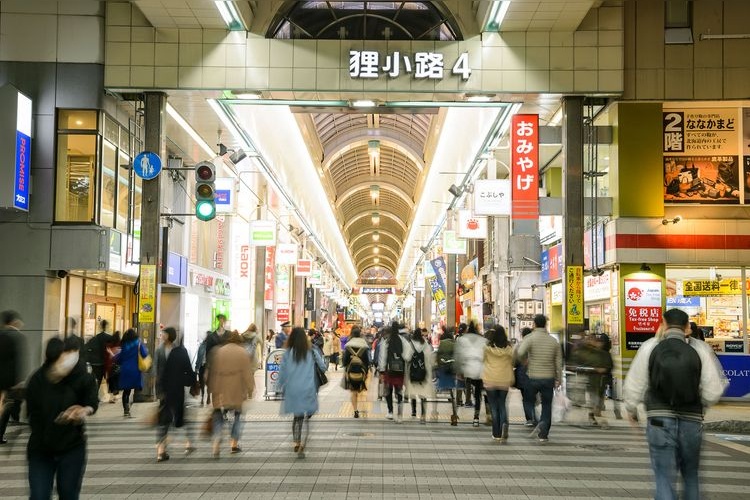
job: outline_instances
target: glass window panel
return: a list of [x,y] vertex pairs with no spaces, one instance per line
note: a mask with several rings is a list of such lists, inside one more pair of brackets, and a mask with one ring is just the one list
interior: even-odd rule
[[102,172],[101,191],[100,224],[107,227],[114,227],[115,202],[117,190],[117,185],[115,175],[117,168],[117,152],[115,147],[108,140],[104,140],[102,151]]
[[130,135],[125,128],[120,128],[120,149],[129,155],[131,153],[130,148]]
[[110,117],[105,115],[104,120],[104,134],[105,138],[117,146],[119,143],[119,132],[120,126]]
[[58,128],[65,130],[97,130],[97,111],[93,110],[60,110],[58,116]]
[[127,231],[127,225],[129,206],[129,185],[128,183],[129,169],[121,166],[129,164],[129,158],[120,152],[119,159],[119,165],[122,165],[117,169],[118,173],[118,181],[119,185],[117,211],[117,228],[122,231]]
[[94,214],[94,191],[93,186],[96,161],[96,147],[97,139],[96,135],[77,135],[59,134],[58,139],[55,220],[61,222],[73,221],[84,222],[92,222]]
[[106,283],[101,281],[87,279],[85,283],[86,296],[87,295],[105,296],[106,292]]
[[124,298],[124,286],[120,284],[111,283],[107,283],[107,296],[114,298]]
[[137,176],[133,176],[133,231],[136,237],[140,238],[141,209],[142,207],[142,179]]

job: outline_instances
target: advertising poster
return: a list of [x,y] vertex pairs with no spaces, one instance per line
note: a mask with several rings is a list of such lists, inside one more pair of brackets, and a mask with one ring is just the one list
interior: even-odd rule
[[662,321],[662,284],[660,279],[624,279],[625,301],[625,314],[626,348],[630,350],[637,350],[643,342],[654,336]]
[[740,189],[745,183],[745,179],[740,180],[739,156],[664,156],[664,203],[740,204]]
[[744,185],[744,198],[743,200],[745,204],[750,204],[750,156],[744,156],[744,173],[743,177]]
[[716,354],[722,366],[723,371],[729,382],[729,386],[722,397],[735,398],[746,398],[750,397],[750,356],[746,355],[730,355]]
[[153,323],[155,320],[156,282],[156,265],[147,265],[143,264],[141,268],[139,291],[139,323]]
[[438,274],[430,277],[429,280],[433,301],[437,304],[438,311],[441,316],[445,315],[447,311],[447,301],[445,293],[438,280]]
[[737,150],[739,125],[738,108],[695,109],[686,108],[664,109],[663,116],[663,154],[698,155],[737,155]]
[[583,266],[566,266],[566,283],[567,323],[572,324],[584,324],[584,318],[583,303],[584,299],[583,288]]

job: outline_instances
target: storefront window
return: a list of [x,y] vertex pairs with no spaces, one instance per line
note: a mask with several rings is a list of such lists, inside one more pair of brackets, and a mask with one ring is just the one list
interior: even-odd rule
[[96,154],[96,135],[82,135],[58,134],[56,195],[56,220],[62,222],[91,222],[94,218],[94,190],[92,186],[95,180]]
[[108,140],[104,140],[102,152],[102,188],[100,214],[100,224],[109,227],[114,227],[114,223],[115,203],[117,186],[115,178],[117,153],[115,148]]
[[675,307],[685,311],[703,332],[707,343],[718,353],[745,353],[746,322],[743,318],[743,290],[740,269],[714,269],[667,269],[667,308]]
[[89,110],[60,110],[58,116],[58,129],[63,130],[84,130],[97,131],[97,111]]

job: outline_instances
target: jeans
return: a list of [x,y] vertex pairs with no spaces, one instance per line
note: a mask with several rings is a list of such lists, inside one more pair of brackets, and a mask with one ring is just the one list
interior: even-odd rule
[[492,433],[493,437],[497,438],[501,437],[503,425],[508,425],[508,414],[506,404],[506,402],[508,391],[499,389],[486,389],[489,406],[492,416]]
[[662,417],[650,417],[647,423],[647,437],[652,467],[655,475],[656,487],[655,500],[677,500],[675,485],[677,469],[681,473],[684,484],[684,500],[699,500],[701,496],[699,486],[698,471],[703,432],[703,424],[699,422],[674,418]]
[[28,477],[30,489],[30,500],[49,500],[52,496],[53,484],[56,476],[57,482],[57,491],[59,500],[77,500],[79,497],[86,465],[86,445],[82,444],[62,454],[50,454],[32,451],[28,453]]
[[402,386],[396,386],[386,383],[385,386],[385,395],[388,411],[388,413],[393,413],[393,394],[395,390],[398,405],[401,405],[403,396],[402,393]]
[[549,379],[536,379],[530,378],[529,382],[532,398],[536,398],[538,392],[541,396],[541,402],[542,408],[538,428],[538,437],[541,439],[547,439],[551,425],[551,410],[553,395],[555,380],[551,378]]
[[[222,410],[218,409],[215,409],[212,414],[213,424],[213,439],[220,441],[224,422],[224,416]],[[231,410],[234,414],[234,418],[230,433],[230,437],[234,440],[239,441],[241,435],[242,425],[242,414],[240,409]]]
[[[122,399],[122,404],[124,413],[128,413],[130,409],[130,401],[131,389],[125,389],[123,390]],[[132,390],[133,392],[134,394],[134,390]]]
[[538,422],[536,411],[536,395],[530,387],[530,382],[526,382],[526,385],[521,390],[523,407],[525,419],[528,422],[532,422],[535,426]]

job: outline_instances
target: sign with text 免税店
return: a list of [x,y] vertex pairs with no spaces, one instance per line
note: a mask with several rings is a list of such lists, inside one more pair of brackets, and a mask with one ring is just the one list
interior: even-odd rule
[[513,220],[528,219],[538,219],[539,213],[539,175],[538,171],[539,141],[538,115],[530,114],[517,114],[512,117],[510,133],[512,197],[512,216]]
[[480,179],[474,182],[474,213],[477,215],[510,215],[511,211],[511,184],[509,179]]
[[641,344],[653,336],[662,322],[662,282],[658,279],[624,279],[626,348],[630,350],[637,350]]
[[312,259],[298,259],[296,265],[295,271],[295,275],[300,277],[311,276],[312,272]]
[[487,238],[488,230],[488,222],[486,217],[474,215],[471,210],[459,210],[458,215],[458,235],[460,238],[473,239],[483,239]]

